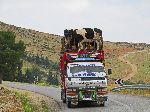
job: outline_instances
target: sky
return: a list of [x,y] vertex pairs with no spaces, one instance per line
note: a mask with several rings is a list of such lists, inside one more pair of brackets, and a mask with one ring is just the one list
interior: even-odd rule
[[124,42],[131,42],[150,43],[150,0],[0,0],[0,21],[11,24],[21,27],[28,28],[36,30],[53,34],[61,35],[63,36],[64,29],[87,28],[98,28],[102,29],[103,33],[103,37],[105,41],[111,41],[115,42],[119,41]]

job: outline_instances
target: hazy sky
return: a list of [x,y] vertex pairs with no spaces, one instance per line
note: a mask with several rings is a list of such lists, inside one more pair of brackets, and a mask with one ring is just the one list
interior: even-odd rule
[[150,43],[150,0],[0,0],[0,21],[1,21],[18,26],[29,28],[45,32],[61,35],[63,35],[63,30],[67,28],[82,28],[84,27],[99,28],[103,30],[103,36],[105,41],[118,41],[139,42],[143,42]]

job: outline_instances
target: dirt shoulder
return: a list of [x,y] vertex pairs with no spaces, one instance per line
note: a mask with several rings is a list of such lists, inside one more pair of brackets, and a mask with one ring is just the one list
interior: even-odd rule
[[19,93],[21,96],[25,96],[29,102],[32,107],[32,111],[35,112],[58,112],[60,108],[59,107],[58,103],[53,99],[49,97],[42,95],[32,92],[24,90],[21,90],[13,88],[7,87],[3,85],[0,85],[0,112],[24,112],[23,106],[19,97],[17,96],[16,96],[15,92]]

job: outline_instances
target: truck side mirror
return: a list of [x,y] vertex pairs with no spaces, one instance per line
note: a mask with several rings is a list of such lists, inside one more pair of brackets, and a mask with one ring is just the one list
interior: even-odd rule
[[108,71],[108,75],[112,74],[112,69],[109,68]]

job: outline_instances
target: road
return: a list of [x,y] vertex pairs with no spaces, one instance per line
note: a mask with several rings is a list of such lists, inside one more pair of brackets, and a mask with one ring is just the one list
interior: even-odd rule
[[60,99],[60,88],[49,87],[45,86],[40,86],[28,84],[19,83],[9,82],[3,82],[3,84],[7,86],[31,91],[41,94],[54,98],[59,104],[61,108],[60,112],[150,112],[150,97],[143,97],[127,95],[123,95],[111,93],[109,95],[109,101],[107,102],[105,107],[101,107],[96,105],[97,104],[89,103],[84,103],[77,108],[75,108],[71,109],[67,108],[66,104],[63,104]]

